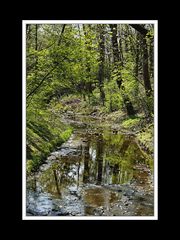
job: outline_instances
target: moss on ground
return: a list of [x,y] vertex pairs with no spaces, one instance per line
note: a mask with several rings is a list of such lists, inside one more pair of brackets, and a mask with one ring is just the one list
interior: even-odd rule
[[123,121],[121,125],[123,125],[121,126],[127,129],[131,129],[136,127],[139,123],[141,119],[137,117],[138,118],[129,118]]
[[67,141],[72,133],[72,128],[63,124],[60,120],[59,106],[55,108],[54,107],[52,112],[52,108],[39,112],[35,117],[33,112],[31,112],[27,119],[26,128],[26,144],[27,170],[27,174],[38,170],[40,166],[48,156],[53,149],[57,146],[60,146],[63,142]]
[[[39,168],[39,167],[48,156],[53,149],[57,146],[59,146],[63,143],[68,140],[72,133],[72,128],[68,127],[67,128],[67,129],[59,134],[59,136],[56,136],[54,140],[50,141],[51,142],[46,141],[38,136],[38,135],[36,136],[34,132],[33,134],[33,138],[31,142],[29,147],[31,150],[31,152],[28,157],[30,158],[27,161],[26,168],[27,166],[27,172],[28,176],[31,172],[37,171]],[[39,142],[37,142],[35,141],[39,140]],[[36,146],[34,143],[34,142],[36,142]]]
[[154,149],[154,128],[153,124],[151,124],[149,125],[141,131],[138,133],[137,134],[137,138],[142,145],[146,147],[149,151],[153,153]]

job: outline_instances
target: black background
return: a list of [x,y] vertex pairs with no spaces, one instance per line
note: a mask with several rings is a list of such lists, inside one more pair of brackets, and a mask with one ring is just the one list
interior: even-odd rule
[[[2,198],[5,201],[1,207],[4,212],[3,223],[11,224],[14,230],[9,229],[5,235],[20,233],[24,231],[23,237],[41,237],[48,235],[52,238],[55,233],[60,238],[77,238],[81,237],[86,238],[94,238],[98,237],[102,239],[103,235],[108,236],[112,239],[114,235],[119,238],[124,237],[141,237],[145,238],[150,236],[155,237],[156,232],[159,228],[160,224],[164,226],[165,222],[169,220],[168,215],[169,211],[166,204],[164,209],[162,202],[166,202],[167,195],[162,193],[163,186],[167,187],[167,182],[163,180],[166,175],[168,169],[164,170],[164,166],[167,167],[167,160],[161,156],[161,151],[167,148],[167,142],[164,146],[163,140],[166,141],[161,135],[164,131],[163,124],[166,124],[164,118],[162,111],[167,101],[167,93],[169,89],[168,81],[170,80],[167,73],[167,62],[163,63],[163,67],[161,67],[161,61],[167,59],[163,56],[167,56],[169,40],[167,36],[163,36],[164,30],[168,28],[168,21],[164,21],[160,10],[151,2],[136,3],[138,2],[128,3],[125,7],[122,3],[108,2],[104,2],[97,7],[97,0],[94,4],[92,1],[79,3],[74,0],[73,5],[70,1],[66,7],[60,3],[44,2],[38,7],[36,0],[35,4],[31,1],[26,3],[26,6],[11,4],[11,10],[5,12],[7,14],[1,24],[5,29],[3,33],[1,48],[5,53],[3,60],[5,66],[2,70],[5,74],[2,80],[7,86],[1,88],[1,93],[3,93],[3,99],[2,103],[5,103],[5,111],[2,109],[2,118],[7,125],[7,120],[10,120],[6,128],[2,125],[2,131],[5,131],[5,136],[2,140],[5,146],[2,151],[6,155],[0,160],[5,162],[6,166],[0,170],[3,172],[2,191]],[[22,220],[22,20],[42,20],[139,20],[158,20],[158,34],[159,61],[158,72],[158,85],[159,91],[158,95],[159,121],[159,169],[158,173],[159,179],[159,221],[147,220],[101,220],[103,221],[93,220],[89,221],[85,220],[65,220]],[[101,8],[106,5],[106,9]],[[162,76],[165,70],[164,78]],[[44,7],[47,7],[46,12]]]

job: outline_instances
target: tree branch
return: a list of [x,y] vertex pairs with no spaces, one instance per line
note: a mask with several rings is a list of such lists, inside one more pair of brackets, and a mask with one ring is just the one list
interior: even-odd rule
[[[48,76],[57,68],[58,64],[56,64],[42,79],[36,87],[27,95],[27,100],[30,96],[34,95],[34,94],[37,90],[43,83]],[[62,37],[62,35],[64,31],[66,24],[63,24],[63,26],[60,36],[58,43],[58,47],[60,45]]]
[[66,24],[63,24],[63,27],[59,38],[58,45],[59,46],[61,42],[63,33],[65,28]]
[[149,31],[140,25],[138,24],[128,24],[140,33],[145,36],[148,32]]
[[33,94],[37,91],[37,90],[42,84],[49,75],[54,71],[57,66],[57,65],[49,71],[42,79],[38,85],[28,94],[27,99]]
[[[56,42],[53,42],[53,43],[46,47],[39,50],[38,49],[38,53],[49,48],[53,46]],[[35,53],[31,53],[26,56],[28,57],[35,55],[33,54]]]

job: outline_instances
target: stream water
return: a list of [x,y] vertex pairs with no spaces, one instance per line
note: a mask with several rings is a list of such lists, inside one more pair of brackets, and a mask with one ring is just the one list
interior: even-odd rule
[[153,173],[153,159],[142,151],[136,141],[135,137],[130,134],[124,134],[109,127],[103,128],[99,122],[86,119],[75,121],[69,119],[69,123],[74,126],[74,131],[70,139],[55,151],[51,153],[46,162],[42,165],[37,173],[27,179],[27,190],[26,194],[27,204],[27,215],[42,216],[154,216]]

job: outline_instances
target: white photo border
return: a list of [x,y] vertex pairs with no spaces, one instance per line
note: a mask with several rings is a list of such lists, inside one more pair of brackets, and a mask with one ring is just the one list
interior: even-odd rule
[[[22,110],[22,144],[22,219],[25,220],[158,220],[158,20],[22,20]],[[26,24],[154,24],[154,216],[27,216],[26,213]]]

